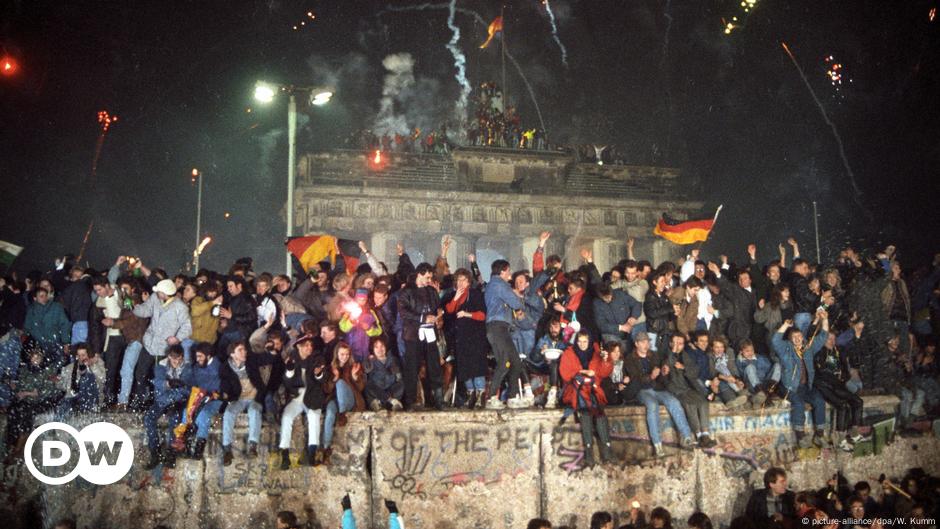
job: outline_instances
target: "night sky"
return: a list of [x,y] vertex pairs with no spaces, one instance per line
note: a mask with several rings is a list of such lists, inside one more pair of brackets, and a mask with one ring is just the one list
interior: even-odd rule
[[[19,68],[0,78],[0,239],[26,247],[16,266],[49,268],[54,255],[77,253],[89,221],[96,219],[86,255],[93,265],[108,266],[117,254],[140,255],[146,263],[176,272],[194,246],[196,193],[188,175],[194,166],[205,174],[203,231],[216,239],[203,256],[203,265],[224,270],[238,256],[255,256],[257,268],[280,271],[287,156],[285,100],[263,108],[250,99],[255,80],[334,85],[337,93],[331,105],[302,112],[297,151],[339,147],[353,131],[372,127],[382,93],[385,55],[410,52],[419,91],[405,115],[430,122],[451,111],[459,93],[445,9],[384,13],[388,1],[180,1],[172,2],[11,0],[0,6],[0,45]],[[554,142],[613,144],[633,163],[661,162],[683,168],[688,196],[705,200],[708,216],[720,202],[726,205],[704,254],[742,256],[745,243],[756,241],[764,258],[788,235],[795,235],[813,256],[812,200],[817,200],[824,259],[848,241],[868,250],[896,242],[902,263],[925,259],[940,249],[937,171],[940,160],[940,20],[929,20],[937,1],[807,1],[759,0],[749,14],[735,1],[555,0],[551,3],[569,66],[565,68],[544,6],[535,0],[505,2],[505,40],[533,89]],[[487,30],[472,14],[456,14],[470,85],[502,80],[498,42],[480,51]],[[779,42],[787,42],[840,135],[861,196],[856,198],[831,129]],[[537,126],[535,111],[519,75],[507,64],[506,86],[526,125]],[[95,116],[101,109],[118,116],[105,137],[94,179],[91,170],[100,128]],[[464,0],[457,7],[476,11],[487,23],[500,13],[500,1]],[[843,65],[840,91],[829,82],[826,56]],[[725,35],[723,21],[736,16],[740,25]]]

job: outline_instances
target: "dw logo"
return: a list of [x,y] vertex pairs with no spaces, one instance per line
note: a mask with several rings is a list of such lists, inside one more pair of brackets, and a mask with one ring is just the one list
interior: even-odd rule
[[[63,485],[80,476],[92,484],[107,485],[121,480],[129,471],[133,462],[134,450],[131,438],[120,426],[106,422],[99,422],[88,425],[79,431],[67,423],[51,422],[40,426],[31,433],[25,445],[24,459],[27,469],[38,480],[48,485]],[[72,461],[72,447],[65,440],[45,439],[40,442],[40,466],[45,469],[58,469],[54,475],[48,475],[38,468],[33,458],[33,447],[40,436],[54,430],[62,431],[71,436],[78,448],[78,460],[73,469],[62,474],[63,468]]]

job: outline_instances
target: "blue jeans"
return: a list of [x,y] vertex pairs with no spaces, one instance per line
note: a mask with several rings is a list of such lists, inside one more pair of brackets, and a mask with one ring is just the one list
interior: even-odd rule
[[182,411],[185,406],[186,402],[181,402],[172,404],[168,406],[160,406],[155,403],[146,411],[143,417],[143,421],[145,428],[148,446],[152,452],[159,448],[160,438],[158,427],[159,418],[165,415],[168,419],[167,443],[172,441],[173,433],[173,429],[180,423]]
[[208,438],[209,430],[212,422],[214,418],[218,413],[224,402],[220,400],[212,400],[204,405],[197,415],[195,421],[197,429],[197,439],[204,440]]
[[481,376],[469,378],[465,381],[465,387],[468,392],[476,390],[479,391],[484,391],[486,388],[485,377]]
[[141,342],[135,340],[129,344],[125,349],[120,372],[121,384],[118,399],[119,404],[128,404],[134,380],[134,373],[142,347]]
[[88,338],[88,321],[79,321],[72,324],[71,333],[71,339],[70,344],[74,345],[81,342],[87,342]]
[[240,330],[234,329],[220,334],[216,347],[217,355],[223,356],[228,354],[227,348],[229,344],[237,341],[248,340]]
[[647,327],[645,321],[643,321],[634,325],[631,331],[631,338],[635,339],[638,333],[642,332],[646,332]]
[[223,447],[231,447],[233,440],[236,419],[238,415],[247,409],[249,430],[248,439],[250,443],[260,443],[262,411],[262,405],[253,399],[246,399],[229,402],[223,415]]
[[189,338],[182,340],[181,344],[183,348],[184,354],[184,363],[189,364],[191,361],[192,349],[196,342]]
[[799,312],[801,313],[796,313],[793,319],[795,327],[801,331],[804,336],[807,336],[807,332],[811,323],[812,323],[813,317],[811,313],[805,312]]
[[691,430],[689,426],[681,404],[677,398],[667,391],[662,390],[658,391],[649,388],[641,390],[638,394],[638,398],[646,408],[646,420],[651,440],[654,445],[661,444],[661,436],[659,430],[659,405],[664,405],[683,439],[691,437]]
[[846,388],[852,393],[856,394],[863,388],[863,384],[861,380],[851,379],[846,382]]
[[820,392],[803,383],[794,391],[788,391],[788,397],[791,406],[790,411],[790,417],[791,427],[795,430],[802,431],[805,423],[805,403],[809,403],[812,407],[813,421],[816,429],[824,429],[826,422],[826,403]]
[[353,390],[344,380],[340,380],[336,383],[335,390],[335,398],[330,401],[327,406],[321,447],[328,448],[331,446],[336,421],[338,414],[350,411],[354,408],[356,403]]
[[518,354],[526,357],[527,358],[531,358],[535,343],[535,329],[513,329],[511,332],[512,341]]
[[314,318],[310,315],[305,313],[294,313],[285,315],[285,320],[289,328],[296,330],[297,332],[301,332],[301,327],[304,321],[311,320]]

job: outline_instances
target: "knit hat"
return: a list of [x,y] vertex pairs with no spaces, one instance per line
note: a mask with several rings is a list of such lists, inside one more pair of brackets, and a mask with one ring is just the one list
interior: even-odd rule
[[357,298],[361,297],[368,298],[369,294],[369,289],[360,288],[356,289],[355,296]]
[[177,289],[175,283],[169,279],[165,279],[158,282],[156,286],[153,289],[154,293],[163,293],[167,296],[175,296]]

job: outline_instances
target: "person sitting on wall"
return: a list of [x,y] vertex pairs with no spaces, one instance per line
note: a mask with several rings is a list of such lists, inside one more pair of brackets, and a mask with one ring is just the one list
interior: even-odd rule
[[369,406],[372,411],[379,411],[383,409],[389,409],[393,411],[400,411],[403,407],[401,400],[404,392],[401,369],[397,358],[388,355],[386,338],[380,336],[371,338],[371,350],[372,354],[363,364],[366,377],[366,384],[364,392],[365,399],[369,402]]
[[567,406],[575,410],[577,420],[580,424],[584,445],[584,460],[587,467],[594,466],[593,441],[595,430],[601,442],[600,451],[602,464],[612,460],[608,421],[603,409],[607,402],[607,398],[601,386],[601,380],[610,376],[613,367],[609,359],[609,349],[620,344],[613,342],[602,350],[592,342],[590,331],[582,330],[576,335],[575,344],[567,348],[561,357],[560,368],[560,375],[565,384],[562,399]]
[[[150,460],[145,468],[150,471],[162,462],[171,469],[175,464],[175,453],[169,445],[172,440],[173,429],[178,425],[190,393],[192,381],[192,365],[184,362],[184,352],[181,344],[168,346],[166,358],[156,363],[154,381],[155,401],[144,415],[143,420],[147,436],[147,442],[150,453]],[[161,440],[158,427],[158,420],[164,416],[168,417],[166,443]]]

